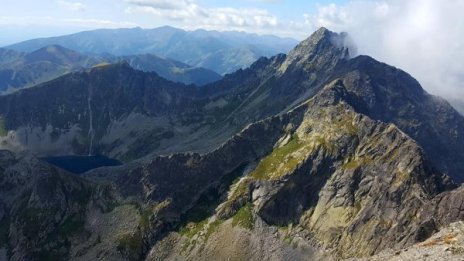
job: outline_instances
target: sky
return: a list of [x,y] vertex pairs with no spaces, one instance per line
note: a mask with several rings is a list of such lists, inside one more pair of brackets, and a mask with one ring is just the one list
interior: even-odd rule
[[0,46],[36,37],[45,37],[99,28],[112,28],[133,27],[152,28],[167,25],[192,30],[200,28],[214,30],[235,30],[267,34],[273,34],[301,39],[307,37],[314,29],[304,24],[308,14],[317,12],[317,7],[331,3],[341,4],[347,0],[320,0],[316,1],[294,0],[290,1],[282,0],[139,0],[40,0],[0,0]]
[[75,0],[0,0],[0,46],[32,38],[53,36],[100,28],[111,28],[134,27],[151,28],[167,25],[192,30],[200,28],[210,30],[234,30],[290,37],[301,40],[309,36],[313,31],[322,26],[338,32],[344,31],[349,33],[357,45],[359,54],[366,54],[407,71],[420,81],[424,88],[433,94],[464,101],[464,20],[461,15],[464,8],[464,0],[320,0],[316,1],[302,0]]

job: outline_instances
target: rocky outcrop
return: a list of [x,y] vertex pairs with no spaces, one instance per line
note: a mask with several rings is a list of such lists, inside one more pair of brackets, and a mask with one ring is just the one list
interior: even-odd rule
[[0,248],[6,249],[10,260],[32,260],[67,259],[70,255],[70,249],[75,245],[85,243],[93,231],[87,228],[87,214],[92,211],[109,212],[116,201],[109,187],[100,186],[62,171],[27,155],[16,155],[7,151],[0,151],[0,201],[1,211]]
[[[301,125],[297,127],[292,140],[278,148],[262,160],[248,178],[240,181],[246,182],[248,199],[252,203],[257,214],[269,224],[279,226],[297,225],[298,236],[316,239],[325,247],[334,248],[336,254],[342,257],[370,255],[387,248],[402,247],[427,238],[438,227],[433,227],[428,230],[426,221],[415,221],[422,207],[428,206],[433,198],[443,191],[453,187],[447,178],[432,168],[418,145],[410,138],[393,125],[384,124],[357,113],[345,101],[349,94],[341,81],[337,81],[323,89],[321,93],[304,105],[308,107]],[[218,212],[234,215],[234,211],[222,209],[235,205],[227,201],[243,200],[237,193],[241,191],[236,189],[229,195],[228,200],[218,208]]]
[[[162,238],[168,237],[175,246],[170,250],[166,250],[166,241],[153,240],[156,249],[163,248],[163,253],[169,255],[182,252],[180,248],[197,237],[195,246],[185,253],[185,257],[199,258],[204,252],[196,247],[207,247],[213,249],[218,246],[207,239],[226,228],[228,224],[248,213],[249,217],[255,217],[245,223],[247,228],[260,220],[264,221],[261,226],[283,227],[289,230],[283,237],[303,239],[301,244],[311,246],[312,250],[323,256],[320,248],[333,250],[332,254],[338,257],[364,256],[374,254],[389,248],[401,248],[426,239],[443,224],[452,220],[430,222],[424,219],[427,207],[454,187],[448,178],[433,168],[416,142],[392,124],[385,124],[358,113],[349,105],[350,93],[340,79],[326,86],[317,96],[285,115],[273,117],[251,125],[215,151],[207,154],[180,154],[167,157],[158,157],[144,164],[128,165],[119,169],[103,169],[86,174],[88,178],[103,180],[113,179],[125,196],[135,195],[158,204],[168,199],[162,210],[155,213],[151,222],[170,222],[171,228],[156,236]],[[223,178],[240,166],[257,160],[247,171],[240,170],[234,176],[245,175],[235,183]],[[149,256],[155,260],[160,258],[154,249]],[[185,226],[179,238],[174,231]],[[142,184],[137,184],[134,180],[143,180]]]
[[348,61],[344,64],[339,64],[336,75],[341,76],[346,87],[352,95],[350,104],[358,111],[374,119],[389,123],[393,123],[418,142],[434,165],[447,174],[453,177],[456,181],[461,182],[464,168],[460,161],[464,154],[464,133],[464,118],[443,99],[430,95],[423,90],[417,81],[408,74],[391,66],[378,62],[368,56],[360,56]]
[[358,261],[370,260],[375,261],[392,261],[413,260],[436,261],[446,260],[455,261],[462,260],[462,256],[464,252],[464,237],[463,239],[464,226],[463,222],[457,222],[449,225],[439,231],[426,241],[407,248],[402,250],[390,250],[384,251],[372,257],[360,259],[348,259],[351,261],[357,260]]

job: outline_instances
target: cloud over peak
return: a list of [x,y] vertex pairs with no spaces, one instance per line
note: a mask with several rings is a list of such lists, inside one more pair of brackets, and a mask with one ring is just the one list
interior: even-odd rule
[[464,9],[464,1],[456,0],[445,1],[427,0],[353,0],[344,5],[332,5],[320,6],[314,15],[306,15],[306,23],[311,24],[313,28],[324,26],[332,30],[348,32],[357,44],[360,53],[370,55],[382,61],[404,69],[418,79],[427,91],[449,98],[456,98],[464,100],[464,21],[461,17]]

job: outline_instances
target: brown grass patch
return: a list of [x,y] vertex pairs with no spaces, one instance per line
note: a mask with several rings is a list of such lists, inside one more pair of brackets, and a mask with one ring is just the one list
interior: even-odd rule
[[420,244],[419,246],[424,247],[430,247],[438,245],[439,242],[435,239],[431,239],[433,240],[430,240],[426,242]]
[[449,234],[447,236],[446,234],[443,238],[443,242],[446,244],[450,244],[456,241],[457,239],[456,240],[455,235]]

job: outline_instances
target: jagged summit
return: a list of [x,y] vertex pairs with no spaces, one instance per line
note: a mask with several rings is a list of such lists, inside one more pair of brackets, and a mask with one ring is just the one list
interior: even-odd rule
[[349,53],[344,53],[350,51],[351,46],[347,44],[349,37],[347,33],[335,33],[323,27],[316,31],[310,36],[299,44],[296,47],[289,55],[289,56],[301,54],[305,53],[326,51],[330,49],[343,50],[344,57],[349,57]]
[[296,46],[289,54],[281,69],[282,71],[286,71],[290,67],[294,66],[298,67],[302,66],[307,69],[320,68],[329,69],[336,65],[340,59],[349,59],[356,55],[356,48],[347,33],[336,33],[322,27],[316,31],[309,37]]

